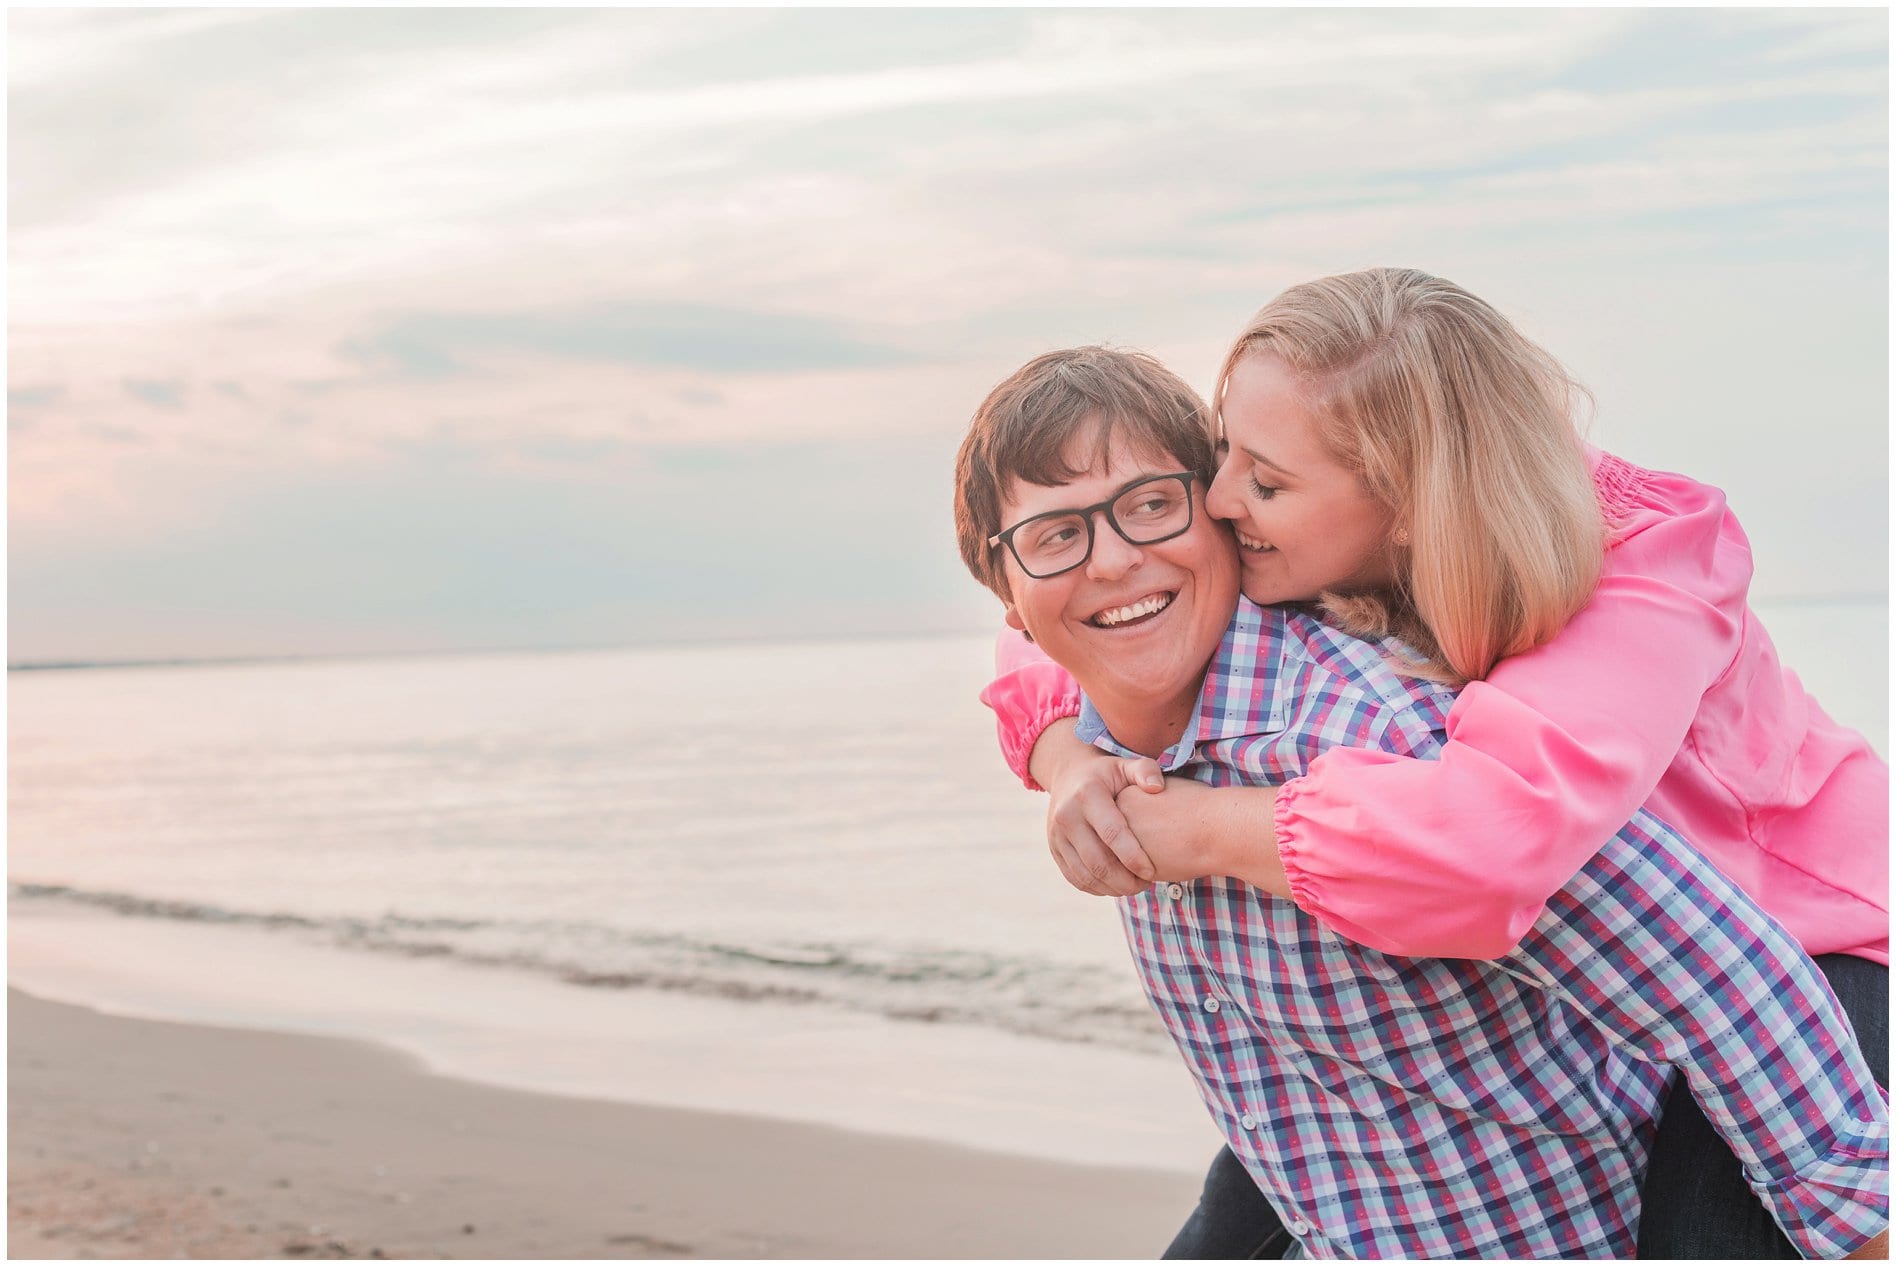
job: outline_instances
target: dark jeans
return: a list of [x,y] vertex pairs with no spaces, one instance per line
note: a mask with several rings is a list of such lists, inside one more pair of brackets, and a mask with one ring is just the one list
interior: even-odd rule
[[[1664,1104],[1642,1192],[1642,1211],[1637,1250],[1639,1258],[1706,1259],[1800,1258],[1744,1181],[1738,1160],[1704,1117],[1681,1079]],[[1296,1246],[1274,1209],[1227,1147],[1213,1159],[1198,1205],[1162,1256],[1169,1259],[1247,1259],[1284,1257]],[[1880,1085],[1887,1086],[1889,969],[1871,961],[1843,955],[1826,955],[1815,958],[1855,1030],[1867,1064]]]
[[1256,1186],[1228,1146],[1215,1157],[1205,1179],[1198,1205],[1162,1255],[1166,1259],[1251,1259],[1280,1258],[1295,1243],[1272,1205]]

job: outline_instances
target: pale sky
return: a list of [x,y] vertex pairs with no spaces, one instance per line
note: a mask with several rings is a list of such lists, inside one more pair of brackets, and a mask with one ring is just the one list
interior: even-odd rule
[[1101,340],[1153,350],[1204,391],[1232,333],[1286,284],[1372,264],[1427,268],[1491,300],[1570,366],[1598,398],[1592,438],[1631,459],[1725,487],[1753,540],[1760,598],[1880,596],[1887,590],[1887,15],[1883,10],[602,10],[17,10],[9,15],[9,660],[21,661],[609,644],[664,638],[809,636],[991,628],[999,606],[960,569],[949,511],[952,450],[986,388],[1040,350]]

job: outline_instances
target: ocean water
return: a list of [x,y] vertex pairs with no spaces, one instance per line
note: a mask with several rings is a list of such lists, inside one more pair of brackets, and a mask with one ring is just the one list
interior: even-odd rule
[[[650,990],[972,1024],[1032,1036],[1160,1051],[1165,1045],[1132,980],[1111,906],[1066,890],[1040,842],[1043,801],[1018,787],[998,761],[989,714],[974,698],[990,667],[990,638],[961,636],[852,643],[791,643],[12,673],[9,677],[9,874],[12,908],[87,907],[146,919],[246,927],[321,945],[522,970],[597,990]],[[1886,615],[1878,604],[1861,609],[1762,609],[1782,653],[1838,720],[1863,729],[1887,752]],[[1875,656],[1849,656],[1872,625]]]
[[[840,643],[744,644],[229,665],[17,672],[9,674],[11,907],[82,906],[150,920],[216,923],[392,956],[429,957],[522,970],[599,990],[647,990],[963,1023],[1051,1039],[1165,1050],[1128,969],[1111,905],[1067,890],[1044,853],[1039,799],[1005,773],[978,690],[989,674],[991,640],[981,635]],[[1782,654],[1831,713],[1887,747],[1886,612],[1870,606],[1760,608]]]
[[1130,975],[1111,905],[1067,890],[1045,855],[1040,802],[1005,773],[978,693],[991,665],[991,639],[980,636],[839,644],[744,645],[10,674],[10,905],[80,905],[146,919],[249,927],[305,942],[532,972],[603,991],[647,990],[973,1024],[1042,1037],[1155,1049],[1164,1043]]
[[[840,643],[734,645],[9,673],[10,978],[27,988],[122,1012],[382,1038],[454,1072],[539,1089],[783,1115],[1083,1160],[1195,1168],[1215,1143],[1183,1069],[1138,991],[1112,904],[1068,890],[1044,851],[1043,802],[1005,773],[979,692],[991,664],[991,637],[981,635]],[[1831,714],[1887,749],[1886,612],[1881,605],[1760,608],[1783,656]]]

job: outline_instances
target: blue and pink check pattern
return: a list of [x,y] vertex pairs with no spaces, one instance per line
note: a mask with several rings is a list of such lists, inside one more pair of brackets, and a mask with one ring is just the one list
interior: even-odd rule
[[[1292,904],[1227,878],[1158,886],[1121,902],[1122,919],[1149,998],[1180,1048],[1229,1143],[1311,1257],[1632,1257],[1642,1179],[1658,1113],[1673,1076],[1682,1074],[1789,1238],[1808,1257],[1838,1257],[1888,1226],[1888,1108],[1822,975],[1789,935],[1661,822],[1642,811],[1550,904],[1514,954],[1492,961],[1396,958],[1339,938]],[[1347,637],[1297,609],[1259,608],[1243,600],[1209,672],[1193,722],[1160,764],[1208,784],[1277,784],[1303,773],[1316,754],[1340,743],[1426,757],[1438,753],[1452,694],[1391,671],[1379,646]],[[1081,737],[1124,756],[1089,703],[1082,704]]]

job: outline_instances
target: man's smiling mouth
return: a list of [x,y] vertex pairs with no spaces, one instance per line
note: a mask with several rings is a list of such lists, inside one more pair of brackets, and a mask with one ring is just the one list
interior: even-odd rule
[[1114,628],[1147,621],[1170,606],[1177,595],[1173,592],[1159,592],[1147,596],[1132,603],[1101,610],[1088,619],[1088,623],[1098,628]]

